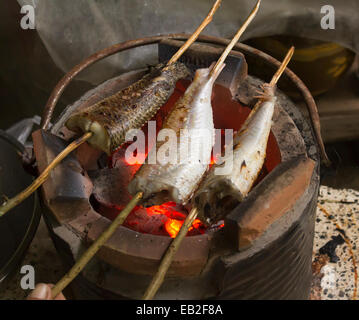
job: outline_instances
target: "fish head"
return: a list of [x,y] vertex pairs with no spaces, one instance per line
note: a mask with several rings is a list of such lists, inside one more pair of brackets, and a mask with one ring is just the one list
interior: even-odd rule
[[243,196],[241,194],[229,180],[217,180],[215,179],[204,186],[200,187],[195,195],[192,200],[192,205],[198,209],[198,217],[207,227],[223,219],[243,200]]

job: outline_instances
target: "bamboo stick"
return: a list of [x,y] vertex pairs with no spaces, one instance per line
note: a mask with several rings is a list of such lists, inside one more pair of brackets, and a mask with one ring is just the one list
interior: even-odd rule
[[92,133],[87,133],[82,136],[74,141],[65,149],[58,155],[56,157],[49,165],[40,175],[33,183],[20,193],[5,202],[0,208],[0,218],[10,210],[22,202],[26,199],[42,185],[47,179],[51,170],[55,168],[64,158],[86,141],[92,136]]
[[[285,57],[276,72],[273,76],[271,80],[268,84],[264,84],[263,87],[268,86],[274,88],[278,82],[281,76],[287,67],[294,53],[295,49],[293,45],[288,51]],[[259,90],[256,91],[261,95],[258,95],[253,97],[258,99],[257,103],[255,105],[252,110],[247,119],[248,120],[261,105],[264,100],[266,100],[266,94]]]
[[202,22],[198,28],[196,30],[180,48],[172,57],[168,62],[167,65],[170,65],[176,62],[188,48],[198,37],[203,30],[212,20],[214,13],[216,12],[220,5],[222,0],[217,0],[214,4],[213,6],[206,17]]
[[196,219],[198,212],[196,208],[193,208],[182,225],[180,230],[176,237],[171,243],[162,259],[158,270],[152,280],[143,297],[143,300],[149,300],[153,298],[157,292],[164,280],[166,274],[172,262],[174,256],[178,250],[181,244],[193,222]]
[[68,286],[72,281],[84,268],[87,264],[98,251],[107,241],[111,237],[118,227],[123,224],[129,214],[141,199],[144,193],[138,192],[132,199],[111,224],[100,236],[85,252],[69,271],[52,289],[52,297],[54,298]]
[[274,86],[276,85],[280,78],[283,73],[284,72],[292,57],[295,49],[294,46],[292,46],[287,53],[285,57],[280,66],[272,78],[269,85],[273,87]]
[[216,74],[220,71],[221,67],[226,59],[230,52],[236,44],[241,36],[247,28],[256,15],[259,9],[260,3],[261,5],[261,0],[258,0],[256,4],[247,18],[234,37],[228,45],[225,50],[220,57],[211,71],[210,76]]

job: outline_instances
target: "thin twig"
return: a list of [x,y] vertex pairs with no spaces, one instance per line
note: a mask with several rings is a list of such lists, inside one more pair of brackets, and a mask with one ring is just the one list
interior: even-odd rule
[[68,286],[73,280],[84,268],[87,264],[98,251],[107,241],[111,237],[118,227],[123,224],[127,217],[143,196],[143,192],[138,192],[131,200],[115,219],[111,224],[100,236],[86,251],[80,258],[63,278],[52,288],[52,297],[54,298]]
[[[287,53],[285,57],[276,72],[273,76],[269,84],[268,85],[273,88],[274,88],[283,73],[291,60],[292,57],[295,49],[293,45]],[[254,98],[258,98],[258,100],[253,108],[251,113],[249,115],[246,120],[246,122],[254,115],[257,109],[261,106],[263,101],[266,99],[262,96],[257,96]]]
[[260,3],[261,5],[261,0],[258,0],[255,6],[248,17],[247,18],[234,37],[228,45],[215,65],[211,71],[210,76],[217,74],[221,69],[224,62],[230,52],[236,44],[241,36],[247,28],[256,15],[259,9]]
[[87,133],[82,136],[70,144],[58,155],[56,157],[40,175],[32,184],[20,193],[15,196],[4,203],[0,208],[0,217],[16,206],[22,202],[26,199],[42,185],[47,179],[51,170],[55,168],[65,157],[77,148],[91,137],[93,133]]
[[175,254],[178,250],[181,244],[193,222],[196,219],[198,212],[194,207],[188,215],[181,228],[175,239],[171,243],[171,244],[167,250],[161,261],[161,263],[157,272],[153,278],[143,297],[143,300],[149,300],[153,298],[157,292],[164,280],[166,274],[172,262],[173,258]]
[[166,65],[170,65],[176,62],[188,48],[198,37],[203,30],[212,20],[214,13],[216,12],[220,5],[222,0],[217,0],[206,17],[202,22],[198,28],[196,30],[180,48],[172,57]]
[[277,71],[272,78],[270,84],[270,86],[272,86],[276,85],[280,78],[283,73],[284,72],[292,57],[295,49],[294,46],[292,46],[287,53],[285,57]]

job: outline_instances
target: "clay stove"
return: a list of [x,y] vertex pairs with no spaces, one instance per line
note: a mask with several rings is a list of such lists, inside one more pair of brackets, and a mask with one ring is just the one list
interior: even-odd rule
[[[311,263],[316,202],[319,184],[319,161],[317,149],[310,127],[292,102],[278,90],[276,107],[270,139],[268,145],[266,162],[256,185],[245,200],[230,212],[224,220],[207,229],[197,220],[180,247],[156,299],[308,299],[311,279]],[[87,145],[83,145],[54,170],[47,182],[43,186],[42,194],[47,225],[56,247],[67,268],[109,224],[129,198],[126,187],[139,165],[126,162],[121,148],[110,159]],[[74,283],[73,288],[77,298],[105,298],[136,299],[141,298],[159,264],[161,258],[186,216],[186,209],[173,203],[167,203],[160,206],[148,208],[136,207],[129,217],[100,251]],[[239,129],[254,103],[254,92],[263,81],[256,77],[262,75],[247,75],[246,55],[256,56],[263,65],[263,74],[271,74],[275,68],[266,55],[242,44],[241,52],[234,51],[214,89],[213,106],[215,127]],[[40,172],[67,144],[67,140],[72,138],[72,133],[66,130],[63,125],[69,115],[74,111],[96,102],[135,81],[144,75],[145,69],[124,74],[108,81],[89,92],[74,104],[68,107],[53,127],[51,132],[37,131],[34,135],[34,148]],[[207,66],[221,54],[222,48],[195,43],[182,58],[191,68]],[[166,60],[181,43],[164,37],[159,45],[159,60]],[[167,104],[161,109],[156,119],[159,126],[164,116],[185,89],[187,82],[181,81]],[[294,81],[288,76],[285,81]]]

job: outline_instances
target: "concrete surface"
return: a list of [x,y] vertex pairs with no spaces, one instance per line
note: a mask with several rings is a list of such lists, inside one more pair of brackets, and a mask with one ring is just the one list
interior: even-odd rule
[[[333,300],[353,300],[359,297],[357,292],[358,280],[357,276],[358,270],[359,249],[357,245],[359,236],[359,192],[352,189],[334,189],[329,187],[321,186],[318,204],[313,253],[313,269],[317,268],[313,278],[312,299]],[[322,260],[319,265],[315,262]]]

